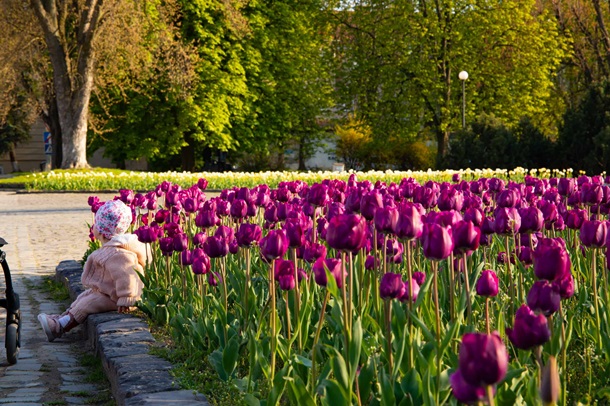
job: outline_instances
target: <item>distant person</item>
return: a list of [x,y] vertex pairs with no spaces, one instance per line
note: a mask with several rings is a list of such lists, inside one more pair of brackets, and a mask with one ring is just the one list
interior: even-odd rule
[[102,246],[90,254],[85,264],[81,279],[83,284],[87,289],[79,295],[66,312],[60,315],[39,314],[38,318],[50,343],[85,321],[89,314],[93,314],[114,311],[125,313],[131,309],[141,297],[143,284],[139,277],[137,272],[143,273],[144,266],[146,262],[146,246],[140,242],[134,234],[125,234],[132,222],[132,210],[120,200],[112,200],[105,203],[96,211],[93,228],[94,237],[101,242]]

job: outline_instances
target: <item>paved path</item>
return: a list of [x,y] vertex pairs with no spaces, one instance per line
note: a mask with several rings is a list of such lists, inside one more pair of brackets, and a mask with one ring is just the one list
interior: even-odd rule
[[[55,313],[63,311],[66,306],[50,300],[44,292],[37,288],[43,281],[44,277],[54,275],[57,264],[65,259],[80,260],[87,248],[88,228],[92,221],[92,215],[87,204],[88,193],[29,193],[19,194],[12,191],[0,191],[0,234],[9,244],[3,247],[10,267],[15,291],[20,295],[22,318],[22,333],[21,350],[17,364],[10,366],[6,360],[4,333],[6,324],[5,310],[0,308],[0,405],[10,404],[23,406],[53,404],[71,405],[84,404],[104,404],[95,399],[104,398],[109,389],[107,384],[87,383],[88,370],[78,362],[87,349],[78,328],[72,331],[64,337],[49,344],[36,318],[38,312]],[[4,297],[4,278],[0,271],[0,296]],[[114,195],[99,195],[101,200],[111,199]]]

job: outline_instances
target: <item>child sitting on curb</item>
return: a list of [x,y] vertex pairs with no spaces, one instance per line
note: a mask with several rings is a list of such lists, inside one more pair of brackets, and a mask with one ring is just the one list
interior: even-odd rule
[[143,285],[137,272],[143,273],[144,266],[146,261],[146,246],[140,242],[134,234],[125,234],[132,221],[132,210],[119,200],[108,201],[99,208],[95,215],[93,233],[102,245],[99,249],[90,254],[85,264],[81,279],[82,283],[87,289],[79,295],[66,312],[60,315],[47,315],[42,313],[37,316],[50,343],[65,333],[85,321],[89,314],[93,314],[114,311],[121,313],[128,312],[141,297]]

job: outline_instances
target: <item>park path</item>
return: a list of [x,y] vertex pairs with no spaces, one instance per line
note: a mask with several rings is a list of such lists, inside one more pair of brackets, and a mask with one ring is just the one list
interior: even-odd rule
[[[36,317],[39,312],[56,313],[63,311],[66,306],[50,299],[46,293],[39,289],[46,277],[54,275],[56,267],[61,260],[80,260],[87,248],[88,232],[87,224],[92,223],[92,214],[87,203],[88,193],[18,193],[14,191],[0,191],[0,234],[8,243],[3,249],[10,267],[15,291],[20,295],[21,321],[21,348],[18,361],[15,365],[8,365],[4,343],[6,318],[4,309],[0,308],[0,405],[51,405],[106,404],[99,399],[109,398],[109,386],[104,383],[89,383],[87,377],[90,371],[80,363],[81,356],[89,351],[78,328],[52,343],[48,343]],[[0,272],[0,297],[4,297],[4,277]],[[112,199],[113,194],[101,194],[100,200]]]

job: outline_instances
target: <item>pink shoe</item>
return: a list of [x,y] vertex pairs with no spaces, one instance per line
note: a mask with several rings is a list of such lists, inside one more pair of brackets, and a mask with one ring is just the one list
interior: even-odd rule
[[56,317],[47,315],[41,312],[37,317],[46,335],[49,342],[53,342],[57,338],[61,337],[64,331]]

